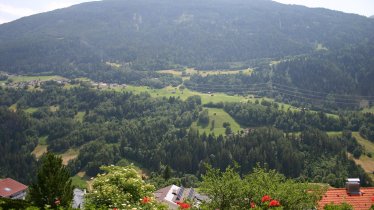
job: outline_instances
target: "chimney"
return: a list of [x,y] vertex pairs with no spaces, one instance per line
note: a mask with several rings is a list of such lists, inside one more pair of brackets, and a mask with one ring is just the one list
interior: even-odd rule
[[360,188],[360,179],[358,178],[348,178],[346,184],[346,190],[348,195],[361,195]]

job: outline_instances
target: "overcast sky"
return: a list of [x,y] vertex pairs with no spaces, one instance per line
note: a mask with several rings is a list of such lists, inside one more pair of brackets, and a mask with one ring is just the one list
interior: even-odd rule
[[[84,2],[93,1],[91,0],[0,0],[0,24],[14,20],[24,16],[28,16],[37,13],[49,11],[56,9],[70,6],[76,4]],[[368,16],[374,15],[374,0],[276,0],[276,1],[287,4],[295,4],[304,5],[310,7],[321,7],[352,13]]]
[[366,16],[370,16],[374,15],[374,0],[274,0],[285,4],[293,4],[304,5],[310,7],[321,7],[336,10],[342,11],[347,13],[351,13],[358,14]]

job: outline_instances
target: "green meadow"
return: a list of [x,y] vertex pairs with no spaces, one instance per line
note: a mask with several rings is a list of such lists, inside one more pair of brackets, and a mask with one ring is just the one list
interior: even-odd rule
[[225,132],[226,128],[222,127],[224,122],[228,122],[232,131],[232,133],[236,133],[241,130],[241,126],[226,112],[222,109],[216,108],[206,108],[208,109],[209,117],[209,123],[206,125],[199,125],[198,122],[194,122],[191,126],[198,129],[200,134],[204,133],[204,131],[207,135],[209,133],[213,133],[216,135],[226,135]]

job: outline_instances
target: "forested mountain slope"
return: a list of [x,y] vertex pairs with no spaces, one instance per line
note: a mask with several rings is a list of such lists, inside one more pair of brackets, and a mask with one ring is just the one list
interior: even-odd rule
[[339,49],[344,46],[357,44],[373,37],[374,21],[366,17],[322,9],[312,9],[304,7],[284,5],[267,0],[210,0],[198,1],[183,0],[179,1],[167,0],[154,1],[150,0],[105,0],[100,2],[85,3],[68,8],[31,16],[9,23],[0,25],[0,70],[18,72],[32,72],[53,71],[58,72],[99,70],[103,62],[110,61],[126,64],[132,68],[145,70],[169,68],[178,65],[206,68],[226,68],[234,65],[243,65],[251,59],[264,58],[276,58],[313,52],[319,44],[330,50]]
[[[212,133],[201,133],[191,125],[197,121],[201,122],[206,110],[199,96],[190,96],[184,101],[174,97],[152,98],[147,92],[138,95],[128,92],[102,91],[83,86],[72,88],[65,88],[54,81],[42,84],[40,90],[33,90],[0,88],[0,151],[3,157],[0,161],[0,177],[10,176],[29,184],[35,176],[36,159],[31,153],[38,144],[46,144],[48,151],[62,154],[72,149],[79,150],[77,157],[67,163],[73,175],[83,171],[90,177],[102,172],[98,167],[105,165],[135,162],[156,175],[161,174],[166,166],[175,171],[175,176],[188,179],[193,182],[204,172],[204,163],[208,163],[217,168],[223,169],[238,162],[242,174],[248,173],[259,163],[275,169],[289,177],[298,178],[305,181],[322,182],[329,183],[334,186],[343,186],[346,177],[360,177],[363,185],[373,185],[372,181],[360,166],[356,166],[355,162],[347,157],[347,151],[357,158],[369,158],[369,154],[364,154],[365,150],[352,135],[350,130],[362,133],[365,137],[372,139],[374,116],[370,114],[350,113],[336,117],[329,116],[322,112],[281,110],[275,103],[228,103],[222,104],[224,110],[246,128],[238,132],[228,132],[225,136]],[[325,131],[339,131],[340,135],[328,136]],[[10,106],[16,107],[17,111],[8,110]],[[225,126],[216,122],[216,128]]]

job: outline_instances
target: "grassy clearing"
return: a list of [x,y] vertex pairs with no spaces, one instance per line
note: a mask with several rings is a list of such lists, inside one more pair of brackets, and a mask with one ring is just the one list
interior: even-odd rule
[[50,106],[49,108],[51,112],[57,112],[59,110],[59,106],[57,105],[53,106]]
[[182,71],[176,70],[170,69],[172,70],[160,70],[156,72],[166,74],[171,74],[178,77],[182,77]]
[[[226,122],[230,123],[230,126],[233,133],[236,133],[241,130],[241,126],[227,113],[222,109],[214,108],[208,108],[209,116],[209,122],[210,123],[205,126],[200,125],[196,122],[193,123],[192,127],[198,128],[200,133],[214,133],[216,136],[221,135],[225,135],[225,128],[223,127],[223,123]],[[212,128],[212,121],[214,121],[214,129],[210,129]]]
[[65,84],[63,88],[68,90],[76,87],[80,87],[80,85],[78,84],[71,84],[67,83],[69,84]]
[[32,151],[31,155],[32,154],[38,159],[45,153],[47,152],[47,145],[42,145],[40,144]]
[[24,110],[26,113],[32,114],[36,112],[37,110],[38,112],[38,108],[32,107],[28,108]]
[[322,43],[318,43],[316,46],[315,50],[318,51],[326,51],[329,49],[325,47]]
[[77,188],[83,189],[87,189],[87,184],[88,186],[87,180],[83,177],[81,177],[77,175],[76,175],[72,177],[72,185]]
[[[237,74],[241,73],[247,75],[248,75],[252,74],[253,70],[254,69],[247,68],[249,69],[237,70],[197,70],[193,68],[188,68],[184,71],[176,70],[161,70],[157,72],[162,73],[171,74],[175,76],[185,78],[183,77],[189,78],[189,76],[197,74],[202,76],[204,77],[210,75],[218,75],[233,74]],[[183,76],[182,72],[185,72],[185,76]]]
[[340,131],[329,131],[327,132],[326,132],[329,137],[337,137],[342,135],[342,132]]
[[107,65],[111,67],[116,68],[118,69],[122,67],[122,65],[118,63],[110,62],[106,62],[106,66]]
[[48,136],[41,136],[43,137],[39,137],[38,141],[38,145],[37,146],[32,152],[33,156],[34,154],[37,159],[39,159],[43,154],[47,152],[47,140]]
[[63,161],[63,164],[66,165],[67,165],[69,161],[74,159],[77,158],[78,154],[79,156],[79,150],[77,149],[69,149],[68,151],[60,155]]
[[[202,100],[202,104],[206,104],[211,102],[213,103],[217,103],[221,102],[225,103],[236,102],[250,102],[254,103],[257,99],[260,103],[263,99],[274,103],[274,99],[268,98],[255,98],[251,95],[247,96],[239,95],[230,95],[223,93],[211,93],[211,94],[194,91],[186,88],[182,91],[178,87],[174,87],[170,86],[160,89],[153,89],[149,87],[145,86],[135,86],[129,85],[125,88],[119,88],[105,89],[106,90],[113,90],[121,92],[128,91],[137,94],[144,92],[148,93],[153,97],[174,97],[179,98],[185,101],[188,97],[196,95],[200,96]],[[292,111],[299,111],[299,109],[288,104],[276,102],[279,106],[279,109],[286,111],[289,109]]]
[[374,143],[362,137],[359,133],[360,132],[352,132],[352,134],[361,145],[365,148],[365,152],[369,152],[373,153],[374,156]]
[[363,154],[358,160],[355,159],[356,164],[357,164],[361,165],[364,170],[368,173],[369,173],[372,178],[374,178],[373,171],[374,173],[374,157],[369,158],[366,154],[371,153],[373,156],[374,154],[374,143],[364,138],[357,132],[353,132],[352,135],[356,138],[359,143],[360,144],[364,147],[365,154]]
[[339,119],[339,116],[335,114],[327,113],[326,112],[327,117],[330,117],[335,119]]
[[47,145],[47,140],[48,136],[41,136],[43,137],[39,137],[38,145],[39,144],[40,145]]
[[363,109],[362,112],[365,113],[374,113],[374,106],[371,106],[373,107]]
[[[326,134],[330,137],[337,137],[342,135],[342,131],[327,131]],[[297,136],[300,136],[301,134],[300,130],[299,132],[289,132],[289,134],[293,134]]]
[[183,100],[184,100],[191,96],[198,95],[202,98],[202,104],[206,104],[210,102],[216,103],[221,102],[245,102],[249,100],[250,100],[250,98],[242,96],[236,95],[231,96],[223,93],[219,93],[209,94],[198,92],[187,89],[187,88],[182,91],[178,88],[169,86],[161,89],[152,89],[148,87],[144,86],[128,86],[125,88],[113,88],[113,90],[120,91],[130,91],[136,93],[147,92],[153,97],[171,97],[171,96],[179,98]]
[[374,172],[374,160],[365,155],[363,155],[357,160],[355,160],[356,164],[362,165],[361,166],[367,173],[371,173]]
[[14,111],[14,112],[17,111],[17,104],[16,103],[12,105],[9,107],[9,110]]
[[64,77],[58,76],[10,76],[12,77],[8,77],[14,82],[26,82],[36,80],[45,81],[52,80],[56,80],[65,79]]
[[74,116],[74,120],[75,120],[82,123],[85,115],[85,112],[79,112]]

